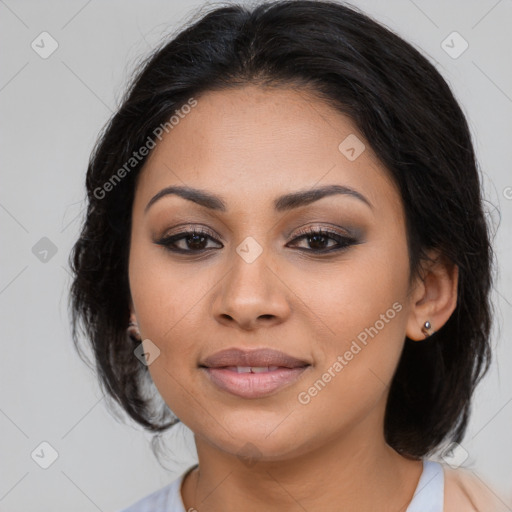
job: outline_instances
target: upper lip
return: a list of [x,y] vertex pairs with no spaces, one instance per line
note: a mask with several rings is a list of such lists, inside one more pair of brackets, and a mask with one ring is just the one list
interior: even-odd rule
[[201,362],[199,366],[214,368],[228,367],[232,366],[251,367],[265,367],[274,366],[290,368],[309,366],[309,362],[294,357],[283,352],[272,349],[259,349],[247,350],[235,348],[230,348],[215,353],[209,356]]

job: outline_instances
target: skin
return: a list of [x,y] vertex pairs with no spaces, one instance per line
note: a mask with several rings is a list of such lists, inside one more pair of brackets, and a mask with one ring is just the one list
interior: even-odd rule
[[[306,91],[250,85],[227,91],[209,92],[198,98],[198,105],[155,146],[138,178],[133,208],[129,266],[132,318],[137,321],[143,341],[149,339],[161,352],[148,369],[157,388],[170,409],[194,432],[200,467],[187,475],[181,490],[186,510],[229,511],[335,510],[354,511],[404,511],[411,500],[422,471],[422,462],[402,457],[385,442],[383,428],[386,399],[406,336],[414,340],[425,340],[420,328],[427,319],[437,331],[447,320],[456,306],[457,269],[440,258],[425,267],[421,278],[410,279],[404,214],[400,195],[385,169],[351,120]],[[197,366],[204,357],[229,347],[275,348],[312,364],[295,382],[271,396],[245,400],[217,389]],[[306,406],[298,402],[298,393],[308,390],[366,328],[374,325],[397,301],[402,308]],[[297,209],[276,213],[272,202],[279,195],[331,184],[351,187],[365,196],[372,206],[350,195],[333,195]],[[177,234],[182,225],[210,230],[216,236],[203,244],[210,252],[187,256],[174,254],[156,242],[167,234]],[[310,252],[323,246],[297,236],[299,228],[331,229],[342,235],[349,229],[358,233],[358,243],[324,256]],[[143,212],[154,194],[171,185],[188,185],[223,197],[228,212],[211,211],[176,195],[164,196]],[[337,147],[350,134],[355,134],[367,148],[352,162]],[[250,235],[264,250],[251,264],[238,255],[235,249]],[[182,239],[177,246],[192,251],[196,248]],[[333,247],[337,241],[328,238],[324,246]],[[251,454],[249,465],[239,453]]]

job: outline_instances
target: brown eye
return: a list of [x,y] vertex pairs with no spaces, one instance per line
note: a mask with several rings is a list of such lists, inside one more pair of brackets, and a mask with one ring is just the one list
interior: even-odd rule
[[[294,243],[301,240],[306,240],[311,249],[300,249],[309,252],[315,252],[319,253],[336,251],[344,249],[359,242],[352,237],[345,236],[333,231],[320,229],[311,229],[306,231],[305,231],[298,237],[294,239]],[[330,246],[328,245],[330,241],[335,243]]]
[[[163,246],[170,251],[181,253],[199,253],[210,249],[212,247],[206,247],[209,240],[217,241],[212,237],[210,233],[202,230],[194,230],[179,233],[174,235],[166,236],[158,240],[156,243]],[[177,245],[181,242],[181,247]]]

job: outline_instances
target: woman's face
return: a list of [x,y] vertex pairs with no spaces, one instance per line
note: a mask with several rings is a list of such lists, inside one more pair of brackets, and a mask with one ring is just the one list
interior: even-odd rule
[[[248,86],[234,90],[206,93],[155,147],[139,177],[134,201],[129,266],[129,279],[134,309],[146,350],[150,355],[149,372],[167,405],[200,439],[225,452],[239,454],[245,450],[262,459],[284,459],[321,446],[341,435],[381,439],[387,392],[403,346],[410,309],[409,268],[404,215],[399,194],[369,146],[348,118],[304,92]],[[211,359],[212,354],[232,348],[248,351],[271,349],[287,354],[299,362],[265,358]],[[166,187],[189,187],[218,198],[209,207],[175,194],[165,194],[146,205]],[[339,193],[315,196],[314,190],[336,185]],[[302,200],[277,198],[304,192]],[[248,373],[240,366],[262,366]],[[195,230],[199,235],[183,234]]]

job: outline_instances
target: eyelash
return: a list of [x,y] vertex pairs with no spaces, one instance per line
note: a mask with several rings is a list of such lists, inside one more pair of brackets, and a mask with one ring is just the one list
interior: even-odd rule
[[[337,242],[338,246],[318,250],[312,249],[298,249],[302,251],[317,254],[325,254],[335,252],[340,252],[359,242],[353,237],[341,235],[333,231],[322,229],[308,228],[297,233],[298,236],[293,239],[294,242],[316,236],[326,237]],[[195,236],[207,237],[216,241],[212,233],[206,230],[195,228],[189,231],[184,231],[175,235],[165,236],[158,240],[156,244],[164,246],[168,250],[174,253],[185,254],[201,254],[207,252],[212,249],[189,250],[172,247],[178,241]]]

